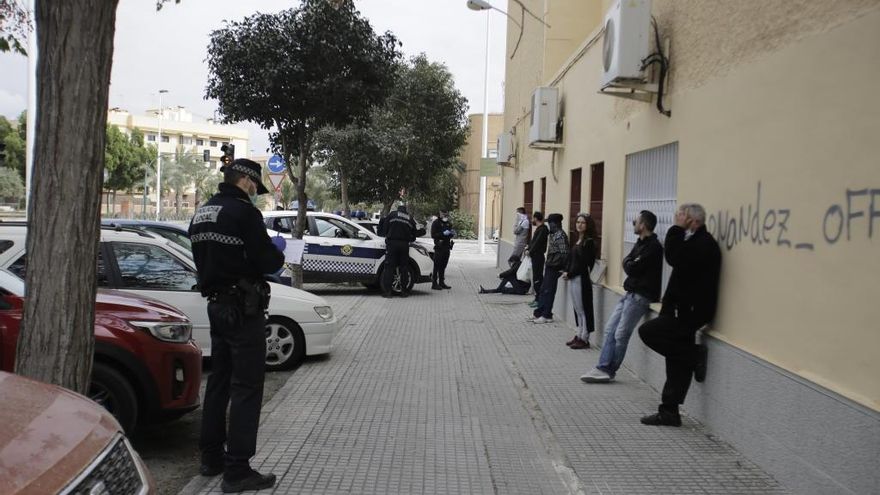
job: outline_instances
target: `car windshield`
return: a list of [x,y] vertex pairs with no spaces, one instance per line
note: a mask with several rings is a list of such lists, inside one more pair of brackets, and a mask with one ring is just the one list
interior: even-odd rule
[[144,229],[151,233],[158,235],[171,241],[189,251],[192,249],[192,244],[188,236],[180,232],[159,227],[148,226]]

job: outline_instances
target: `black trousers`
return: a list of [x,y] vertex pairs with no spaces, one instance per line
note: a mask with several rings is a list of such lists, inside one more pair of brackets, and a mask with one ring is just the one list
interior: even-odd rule
[[544,253],[536,253],[530,255],[532,265],[533,281],[533,285],[535,293],[535,301],[539,300],[541,285],[543,280],[545,259]]
[[[385,266],[382,277],[382,284],[383,290],[391,291],[395,273],[398,269],[407,265],[409,261],[409,242],[398,240],[386,240],[386,251]],[[405,286],[407,282],[404,277],[404,272],[401,270],[401,286]]]
[[[255,453],[263,392],[266,348],[264,315],[244,316],[239,306],[209,301],[208,312],[211,330],[212,371],[208,378],[202,410],[202,422],[200,448],[203,462],[216,463],[223,458],[225,466],[224,476],[230,479],[246,474],[249,468],[249,460]],[[229,424],[227,433],[227,406],[229,406]],[[226,447],[224,456],[224,442]]]
[[650,348],[665,357],[666,363],[666,380],[662,393],[660,411],[674,413],[678,413],[678,406],[684,402],[692,379],[697,356],[697,347],[695,343],[695,334],[699,326],[685,323],[681,319],[668,315],[662,315],[641,325],[639,329],[639,334],[645,344]]
[[443,284],[445,281],[445,271],[450,258],[451,251],[448,247],[435,246],[434,257],[434,264],[432,276],[432,282],[436,284],[437,283]]

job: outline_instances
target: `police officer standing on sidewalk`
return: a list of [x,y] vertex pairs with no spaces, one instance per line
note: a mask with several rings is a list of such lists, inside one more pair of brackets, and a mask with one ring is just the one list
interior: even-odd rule
[[[219,192],[195,212],[189,230],[201,293],[208,298],[208,313],[211,331],[212,371],[208,379],[202,411],[202,426],[200,442],[201,460],[200,474],[207,476],[223,475],[222,490],[227,493],[270,488],[275,484],[275,474],[262,474],[252,469],[248,461],[255,454],[263,391],[266,347],[265,336],[265,313],[269,300],[269,286],[263,279],[263,274],[276,272],[283,264],[283,239],[271,240],[267,234],[262,215],[255,205],[257,196],[269,192],[262,183],[260,165],[248,159],[237,159],[223,166],[224,182],[219,185]],[[227,432],[227,406],[229,406],[229,423]]]
[[432,223],[431,230],[431,235],[434,240],[435,245],[434,252],[434,265],[432,277],[432,289],[437,290],[452,288],[445,283],[445,270],[448,264],[452,248],[454,243],[452,239],[455,233],[449,222],[448,212],[440,209],[438,218]]
[[396,212],[392,212],[381,220],[378,226],[378,234],[386,238],[386,250],[385,267],[382,275],[381,286],[385,299],[393,296],[393,283],[396,272],[400,271],[400,297],[409,297],[406,288],[408,281],[404,268],[408,266],[409,260],[409,244],[415,240],[417,236],[425,233],[424,229],[417,229],[415,222],[408,213],[405,204],[401,202]]

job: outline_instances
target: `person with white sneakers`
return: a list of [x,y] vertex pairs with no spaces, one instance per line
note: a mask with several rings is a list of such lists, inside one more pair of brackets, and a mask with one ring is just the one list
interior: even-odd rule
[[640,238],[623,261],[623,268],[627,276],[624,285],[626,293],[616,305],[605,327],[603,344],[598,365],[580,377],[582,381],[589,383],[606,383],[613,380],[624,359],[630,338],[638,322],[648,313],[650,304],[660,299],[663,259],[663,248],[654,231],[657,223],[656,214],[644,209],[633,222],[634,233]]
[[536,324],[548,323],[553,321],[552,310],[557,290],[558,279],[568,263],[569,245],[568,237],[562,227],[563,215],[559,213],[552,213],[547,218],[547,223],[549,228],[548,249],[546,258],[544,276],[540,290],[539,305],[535,309],[531,321]]

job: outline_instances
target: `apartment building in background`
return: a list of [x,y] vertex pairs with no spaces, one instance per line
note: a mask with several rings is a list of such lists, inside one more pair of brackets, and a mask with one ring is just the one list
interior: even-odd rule
[[[880,172],[876,144],[880,131],[880,100],[873,95],[880,76],[880,3],[874,0],[768,2],[761,0],[714,1],[646,0],[510,0],[506,12],[521,20],[520,3],[543,17],[548,27],[525,14],[521,41],[519,26],[508,21],[503,136],[513,144],[510,166],[502,168],[503,198],[499,267],[512,251],[514,207],[563,213],[568,231],[577,212],[589,212],[600,226],[601,256],[608,264],[607,274],[595,293],[598,344],[610,311],[624,292],[621,262],[635,241],[631,223],[642,208],[656,212],[661,241],[680,203],[700,202],[708,212],[707,227],[721,245],[723,259],[719,311],[707,335],[709,360],[707,381],[693,384],[683,410],[771,473],[793,493],[880,493],[880,333],[873,302],[880,270]],[[645,347],[634,333],[624,365],[658,391],[666,377],[662,358]],[[574,319],[562,280],[553,314]],[[660,57],[655,37],[668,61],[661,113],[658,104]],[[621,11],[647,5],[647,17],[620,19]],[[642,411],[616,404],[614,414],[630,414],[636,423]],[[635,50],[634,68],[620,65]],[[642,61],[653,62],[636,79]],[[672,441],[666,432],[645,432]]]

